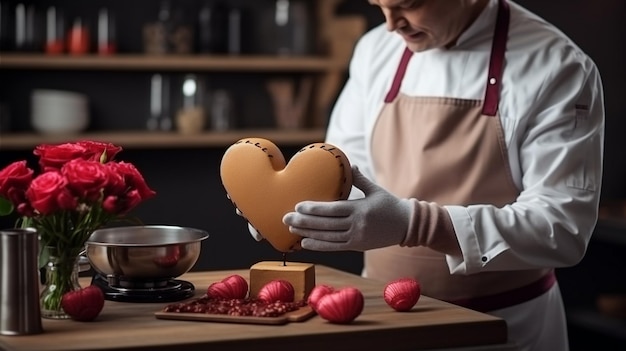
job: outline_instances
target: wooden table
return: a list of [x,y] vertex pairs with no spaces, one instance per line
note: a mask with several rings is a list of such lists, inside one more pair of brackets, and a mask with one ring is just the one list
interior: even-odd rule
[[[499,318],[462,308],[424,296],[410,312],[396,312],[386,305],[382,297],[383,284],[331,268],[319,265],[315,267],[317,284],[328,284],[337,288],[348,286],[358,287],[365,295],[365,306],[361,315],[353,323],[346,325],[331,324],[317,315],[306,321],[281,325],[263,325],[165,320],[155,318],[154,313],[161,310],[168,303],[135,303],[106,301],[103,311],[94,322],[78,322],[70,320],[43,320],[44,334],[21,336],[0,336],[0,349],[13,351],[134,350],[162,351],[167,350],[292,350],[296,351],[319,350],[390,350],[419,350],[463,347],[464,350],[514,350],[512,346],[507,344],[506,323]],[[248,270],[192,272],[179,277],[194,284],[196,296],[203,295],[209,284],[232,274],[239,274],[247,278]],[[84,278],[80,283],[89,284],[89,278]]]

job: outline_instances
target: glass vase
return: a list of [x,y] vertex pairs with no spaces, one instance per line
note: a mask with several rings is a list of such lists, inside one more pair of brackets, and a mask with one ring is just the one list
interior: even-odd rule
[[47,262],[45,266],[45,282],[40,297],[41,317],[51,319],[69,319],[70,317],[62,308],[61,301],[64,294],[70,291],[81,289],[78,279],[79,275],[79,270],[78,257],[81,250],[71,249],[68,250],[54,247],[47,247]]

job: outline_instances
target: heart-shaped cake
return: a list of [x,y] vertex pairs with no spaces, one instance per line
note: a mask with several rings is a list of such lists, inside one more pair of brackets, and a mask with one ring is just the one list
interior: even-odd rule
[[238,141],[227,149],[222,159],[220,172],[223,185],[232,202],[246,220],[276,249],[281,252],[287,252],[299,249],[300,236],[290,233],[287,226],[281,221],[285,214],[293,211],[297,203],[304,200],[323,201],[334,201],[348,198],[352,184],[352,173],[349,161],[344,153],[335,146],[325,143],[316,143],[305,146],[294,155],[287,164],[281,151],[275,144],[268,140],[260,138],[246,138]]

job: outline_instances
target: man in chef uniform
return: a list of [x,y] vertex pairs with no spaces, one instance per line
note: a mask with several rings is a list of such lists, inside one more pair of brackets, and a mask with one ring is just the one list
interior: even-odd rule
[[302,202],[282,219],[292,233],[303,236],[302,248],[321,251],[355,250],[364,252],[364,276],[384,282],[407,276],[420,280],[423,294],[504,318],[509,326],[509,340],[524,350],[568,350],[568,341],[562,301],[553,269],[577,264],[583,257],[597,219],[601,180],[604,118],[603,93],[599,73],[592,60],[557,28],[513,2],[504,0],[369,0],[381,9],[387,22],[366,33],[357,44],[350,65],[349,78],[333,109],[327,133],[327,141],[344,151],[355,168],[353,191],[349,200],[333,202]]

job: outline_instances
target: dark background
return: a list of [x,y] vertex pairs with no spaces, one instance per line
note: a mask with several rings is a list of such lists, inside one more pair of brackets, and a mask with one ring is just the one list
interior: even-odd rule
[[[261,260],[281,260],[281,255],[264,242],[258,243],[249,237],[245,222],[235,214],[219,179],[219,164],[226,147],[179,149],[127,149],[118,158],[133,163],[141,170],[150,186],[157,191],[157,197],[141,205],[135,214],[148,224],[169,224],[200,228],[210,232],[210,237],[203,243],[202,256],[194,269],[222,269],[245,268]],[[620,201],[626,198],[626,162],[622,152],[626,147],[626,106],[624,102],[626,75],[626,2],[622,0],[520,0],[519,3],[553,23],[573,39],[596,63],[603,79],[606,108],[606,133],[602,203]],[[144,130],[148,111],[150,72],[114,71],[91,71],[3,70],[0,62],[0,101],[10,106],[12,131],[30,131],[30,94],[33,88],[44,88],[83,91],[90,97],[92,122],[88,130]],[[616,245],[616,241],[601,238],[624,238],[626,230],[623,225],[611,225],[600,228],[606,235],[594,235],[585,260],[575,267],[557,270],[568,312],[573,350],[594,347],[608,349],[624,347],[626,328],[624,319],[608,319],[595,313],[595,300],[599,294],[615,293],[626,294],[624,268],[624,246]],[[146,0],[65,1],[25,1],[42,9],[52,4],[64,9],[67,20],[80,15],[92,26],[99,8],[106,5],[117,17],[119,52],[141,52],[141,25],[155,20],[159,2]],[[224,88],[229,90],[237,103],[238,128],[273,127],[270,104],[262,84],[269,74],[255,73],[219,72],[201,75],[209,88]],[[360,253],[322,253],[298,252],[288,255],[289,260],[325,264],[358,274],[362,266]],[[383,20],[380,11],[363,0],[346,0],[339,7],[339,13],[365,15],[370,28]],[[230,0],[228,4],[243,9],[249,26],[254,27],[256,16],[273,3],[268,0]],[[32,159],[31,150],[16,151],[0,150],[0,167],[18,159]],[[192,21],[203,1],[179,0],[172,3],[183,9]],[[300,147],[281,147],[287,159]],[[248,42],[245,54],[261,50],[258,45]],[[1,227],[12,226],[14,218],[0,219]],[[593,312],[590,318],[577,319],[581,310]],[[182,73],[172,73],[173,82],[182,77]],[[1,1],[13,7],[18,1]]]

